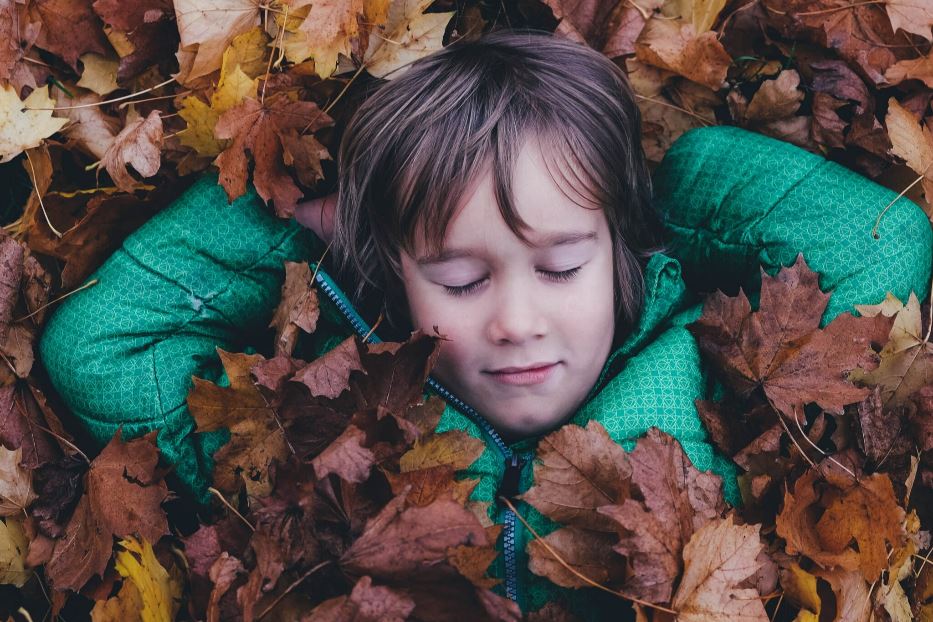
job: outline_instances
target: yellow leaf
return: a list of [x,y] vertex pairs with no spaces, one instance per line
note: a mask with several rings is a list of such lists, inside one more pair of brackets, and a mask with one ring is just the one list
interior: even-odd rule
[[711,29],[719,14],[726,4],[726,0],[694,0],[692,8],[692,20],[696,33],[702,33]]
[[258,80],[252,79],[242,71],[239,65],[234,65],[229,74],[222,74],[220,82],[211,97],[211,105],[206,104],[196,96],[185,97],[178,114],[187,122],[187,129],[178,136],[181,143],[194,149],[202,156],[215,156],[225,149],[229,141],[223,141],[215,138],[214,128],[221,114],[242,102],[245,97],[256,97]]
[[464,469],[471,465],[482,453],[484,448],[484,443],[459,430],[454,430],[430,436],[425,442],[417,444],[400,458],[400,468],[402,472],[407,472],[444,465],[450,466],[456,470]]
[[116,79],[119,62],[94,53],[86,53],[79,58],[85,66],[77,85],[90,90],[100,95],[106,95],[119,88]]
[[904,108],[892,96],[889,100],[888,112],[885,119],[888,132],[892,145],[891,153],[903,159],[907,165],[919,175],[933,179],[933,135],[927,126],[921,127],[916,117],[910,112]]
[[801,609],[795,622],[811,621],[816,622],[819,618],[822,602],[817,590],[817,578],[812,574],[802,569],[796,562],[792,562],[790,566],[781,572],[781,584],[783,588],[785,597]]
[[268,63],[270,51],[268,47],[269,37],[261,27],[257,27],[235,37],[228,48],[224,51],[221,69],[221,81],[238,66],[249,78],[255,78],[265,74]]
[[364,64],[368,72],[375,77],[391,79],[389,74],[412,62],[441,48],[443,35],[453,12],[424,14],[424,10],[431,4],[433,0],[393,0],[388,10],[387,23],[374,29],[364,59]]
[[25,150],[39,145],[45,139],[63,128],[69,119],[52,117],[53,110],[40,110],[44,108],[52,108],[55,104],[49,96],[47,85],[35,90],[23,101],[19,99],[16,89],[8,84],[0,86],[0,163],[8,162]]
[[138,541],[132,537],[128,537],[119,543],[123,550],[115,556],[115,568],[125,580],[119,592],[111,600],[98,602],[92,611],[92,621],[97,622],[122,622],[135,619],[144,622],[160,622],[174,619],[181,600],[182,585],[173,579],[158,561],[150,543],[144,539]]
[[297,0],[290,5],[304,12],[305,6],[310,5],[306,16],[301,22],[286,49],[286,56],[293,62],[297,63],[313,56],[316,71],[321,78],[330,77],[336,68],[339,54],[350,57],[352,44],[359,36],[359,18],[363,16],[364,8],[364,0],[332,0],[321,2],[310,2],[306,0]]
[[10,517],[0,521],[0,584],[11,584],[21,588],[31,575],[31,571],[25,569],[25,559],[27,551],[28,543],[21,525],[19,521]]

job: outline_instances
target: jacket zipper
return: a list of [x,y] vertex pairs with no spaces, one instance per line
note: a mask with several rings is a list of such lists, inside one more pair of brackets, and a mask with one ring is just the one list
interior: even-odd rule
[[[500,488],[497,492],[510,499],[519,493],[521,470],[531,458],[531,454],[519,454],[510,449],[498,433],[486,419],[429,375],[426,384],[443,399],[466,415],[479,426],[499,451],[505,464],[505,470]],[[381,339],[374,333],[352,305],[348,304],[338,286],[318,267],[315,276],[317,286],[337,308],[360,337],[374,343],[381,343]],[[505,589],[507,597],[518,603],[518,575],[516,541],[516,515],[507,507],[503,507],[501,511],[503,526],[503,553],[505,568]]]

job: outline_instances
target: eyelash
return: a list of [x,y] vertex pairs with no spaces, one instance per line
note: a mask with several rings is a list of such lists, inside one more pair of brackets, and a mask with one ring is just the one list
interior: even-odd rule
[[[464,296],[473,292],[479,288],[485,280],[485,278],[463,286],[443,286],[448,294],[455,296]],[[561,282],[568,281],[574,278],[581,268],[581,266],[563,271],[539,271],[554,281]]]

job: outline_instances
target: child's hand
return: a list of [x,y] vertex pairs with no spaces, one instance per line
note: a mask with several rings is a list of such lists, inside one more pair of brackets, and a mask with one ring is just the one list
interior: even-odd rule
[[332,239],[334,226],[334,216],[337,199],[337,192],[326,196],[299,203],[296,207],[295,218],[300,224],[314,231],[321,240],[328,244]]

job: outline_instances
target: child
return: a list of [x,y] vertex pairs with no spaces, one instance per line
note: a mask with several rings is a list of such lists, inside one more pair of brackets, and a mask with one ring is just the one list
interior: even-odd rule
[[[652,425],[677,437],[696,467],[722,475],[728,500],[738,502],[735,468],[711,448],[693,402],[709,395],[708,379],[693,338],[684,326],[699,315],[699,290],[755,286],[760,264],[772,272],[802,253],[834,294],[823,322],[857,303],[878,303],[889,289],[900,297],[926,288],[930,261],[930,224],[916,206],[902,199],[882,219],[877,240],[870,233],[875,217],[895,194],[797,147],[730,127],[692,131],[676,142],[655,175],[656,199],[642,153],[639,111],[623,72],[607,58],[585,47],[539,32],[499,32],[470,43],[456,43],[413,64],[405,74],[382,86],[364,103],[346,129],[338,156],[339,190],[335,200],[312,201],[300,209],[296,219],[334,241],[332,274],[353,293],[344,297],[325,268],[320,274],[326,295],[362,335],[381,311],[387,320],[376,329],[383,339],[405,338],[413,327],[446,335],[430,387],[449,402],[438,429],[462,429],[486,441],[487,449],[464,475],[479,480],[472,499],[490,503],[490,518],[505,525],[500,556],[491,573],[506,579],[500,589],[528,612],[563,597],[585,608],[594,593],[564,592],[527,570],[527,534],[513,514],[495,500],[527,489],[531,479],[530,459],[540,436],[564,424],[598,420],[626,449]],[[40,355],[62,396],[102,443],[123,423],[126,436],[160,427],[160,448],[189,486],[201,492],[209,479],[199,462],[217,446],[200,446],[184,403],[191,375],[216,376],[215,346],[233,350],[244,327],[267,323],[276,302],[284,259],[318,258],[324,246],[297,223],[282,224],[263,212],[254,193],[228,206],[213,177],[205,177],[174,205],[141,228],[96,275],[101,284],[69,298],[48,323]],[[555,527],[520,501],[517,508],[543,533]],[[660,252],[663,230],[672,256]]]

